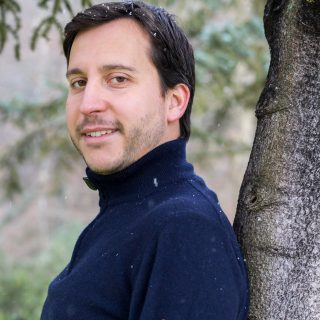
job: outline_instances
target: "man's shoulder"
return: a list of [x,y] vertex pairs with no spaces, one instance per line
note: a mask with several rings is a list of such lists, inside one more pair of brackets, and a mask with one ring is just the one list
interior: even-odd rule
[[187,179],[183,179],[169,186],[165,186],[156,197],[158,200],[152,211],[152,214],[156,214],[167,215],[171,217],[173,213],[179,212],[188,215],[199,215],[212,217],[222,212],[215,192],[208,188],[202,178],[195,175]]
[[184,179],[170,186],[163,186],[159,185],[158,191],[151,194],[143,200],[143,209],[136,220],[134,226],[142,230],[143,238],[156,239],[168,233],[175,237],[188,238],[200,238],[206,235],[210,238],[214,235],[227,241],[231,239],[235,242],[235,238],[233,232],[231,224],[222,210],[218,202],[216,194],[207,187],[201,178],[195,176],[190,179]]
[[209,232],[229,233],[231,230],[231,225],[215,199],[208,199],[206,195],[203,194],[195,189],[192,193],[173,194],[172,196],[164,198],[151,209],[145,217],[144,223],[154,230],[155,233],[162,232],[166,229],[177,229],[181,230],[183,229],[187,232],[196,233],[197,229],[200,232],[207,230]]
[[236,262],[236,252],[239,256],[238,245],[232,227],[223,212],[217,212],[213,207],[210,211],[200,210],[192,204],[188,198],[185,203],[182,198],[178,199],[170,199],[165,203],[156,206],[144,220],[142,224],[144,232],[140,234],[146,244],[145,249],[140,252],[141,256],[148,253],[153,254],[154,250],[161,254],[168,255],[170,251],[172,255],[178,254],[181,250],[186,253],[186,257],[190,258],[195,257],[201,259],[213,250],[216,256],[223,257],[233,257]]

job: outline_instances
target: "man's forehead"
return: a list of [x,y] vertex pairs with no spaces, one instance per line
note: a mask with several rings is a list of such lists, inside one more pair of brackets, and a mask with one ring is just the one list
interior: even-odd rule
[[[96,67],[104,71],[108,69],[126,69],[134,72],[139,68],[134,66],[142,63],[146,63],[146,58],[152,64],[150,52],[151,46],[150,37],[140,25],[132,19],[128,18],[121,18],[92,28],[81,32],[76,36],[71,48],[69,63],[68,68],[73,69],[81,68],[81,65],[96,64]],[[68,71],[67,76],[72,72]]]
[[145,39],[150,44],[150,36],[140,23],[132,18],[125,17],[121,17],[111,21],[107,22],[101,24],[85,30],[78,32],[74,40],[74,42],[81,37],[82,39],[84,35],[89,38],[94,34],[100,35],[103,39],[108,40],[108,38],[112,38],[114,34],[121,34],[125,38],[132,38],[137,40],[140,37]]

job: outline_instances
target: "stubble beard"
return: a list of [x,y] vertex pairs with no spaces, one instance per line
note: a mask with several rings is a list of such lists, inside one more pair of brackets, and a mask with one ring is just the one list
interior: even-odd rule
[[[97,168],[89,165],[84,155],[79,146],[74,139],[70,133],[71,140],[74,146],[84,160],[87,166],[93,171],[99,174],[105,175],[109,175],[120,171],[126,168],[135,162],[144,155],[155,148],[162,143],[163,138],[165,133],[165,125],[159,121],[153,127],[147,124],[152,123],[150,115],[140,119],[140,124],[134,127],[126,133],[125,130],[121,124],[119,124],[119,132],[124,138],[124,144],[123,148],[122,153],[119,157],[120,159],[115,159],[115,162],[107,168]],[[146,127],[149,130],[145,130]]]

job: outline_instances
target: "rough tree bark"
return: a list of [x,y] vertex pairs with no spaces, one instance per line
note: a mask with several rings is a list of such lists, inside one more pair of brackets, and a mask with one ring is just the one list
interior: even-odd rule
[[234,227],[242,246],[248,267],[251,286],[251,302],[249,319],[266,320],[320,320],[320,314],[320,0],[268,0],[264,15],[265,31],[271,53],[271,62],[266,85],[257,104],[256,115],[258,120],[255,139],[247,170],[241,188]]

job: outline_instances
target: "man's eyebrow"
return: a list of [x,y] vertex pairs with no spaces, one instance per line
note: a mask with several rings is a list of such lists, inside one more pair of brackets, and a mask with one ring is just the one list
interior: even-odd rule
[[121,64],[106,64],[108,65],[103,65],[100,70],[106,72],[104,71],[119,70],[127,70],[132,72],[136,72],[138,71],[134,68],[133,67]]
[[[136,69],[130,66],[125,65],[121,64],[106,64],[108,65],[103,65],[100,69],[101,72],[104,72],[114,70],[126,70],[137,73],[136,72],[138,71]],[[73,69],[68,70],[66,74],[66,78],[68,78],[72,75],[83,75],[84,73],[81,69],[77,68],[73,68]]]
[[77,68],[75,68],[68,70],[66,73],[66,78],[68,78],[72,75],[83,75],[84,73],[81,69]]

